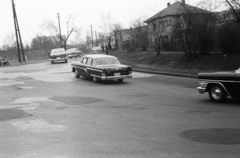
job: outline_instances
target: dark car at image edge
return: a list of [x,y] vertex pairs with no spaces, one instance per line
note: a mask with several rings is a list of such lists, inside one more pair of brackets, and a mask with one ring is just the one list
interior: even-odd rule
[[197,87],[199,93],[203,94],[206,92],[208,92],[210,99],[215,102],[225,102],[228,96],[232,98],[239,99],[240,97],[240,70],[235,70],[237,71],[220,72],[208,73],[198,73],[199,83],[199,87]]

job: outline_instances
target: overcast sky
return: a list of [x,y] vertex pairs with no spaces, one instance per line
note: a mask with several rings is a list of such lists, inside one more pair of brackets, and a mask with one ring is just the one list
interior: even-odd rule
[[[67,31],[66,26],[66,20],[69,15],[75,15],[75,26],[82,28],[82,36],[85,36],[88,31],[90,34],[90,25],[94,26],[93,27],[93,31],[101,32],[103,30],[99,27],[102,25],[102,20],[101,15],[106,16],[109,12],[111,15],[112,22],[118,22],[122,24],[125,28],[129,28],[131,21],[145,14],[151,16],[155,14],[166,7],[168,2],[173,3],[177,0],[14,0],[16,7],[17,14],[21,33],[22,39],[24,46],[26,43],[30,44],[32,38],[36,37],[36,34],[45,35],[49,35],[48,32],[44,31],[40,26],[45,19],[54,20],[57,24],[57,13],[61,14],[60,15],[60,19],[62,28],[62,34],[66,34]],[[1,22],[0,29],[0,47],[3,43],[4,38],[5,39],[7,35],[15,33],[14,32],[13,14],[11,0],[1,0],[0,9],[1,14],[0,15]],[[198,0],[186,0],[186,3],[193,5],[200,1]]]

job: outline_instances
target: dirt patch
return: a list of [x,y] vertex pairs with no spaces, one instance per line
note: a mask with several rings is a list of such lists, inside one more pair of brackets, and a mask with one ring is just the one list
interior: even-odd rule
[[226,128],[215,128],[211,129],[197,129],[185,131],[180,134],[180,138],[181,137],[194,141],[202,143],[213,144],[218,144],[229,145],[240,144],[240,129]]
[[54,97],[50,99],[52,100],[56,100],[54,101],[62,102],[66,104],[73,105],[78,105],[89,104],[102,101],[101,99],[88,97],[70,97],[62,96],[60,97]]

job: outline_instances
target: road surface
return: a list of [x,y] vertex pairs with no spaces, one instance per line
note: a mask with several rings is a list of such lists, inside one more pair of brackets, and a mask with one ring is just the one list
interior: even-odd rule
[[0,67],[0,158],[123,158],[237,158],[240,154],[240,125],[239,121],[240,115],[239,101],[230,99],[224,104],[212,103],[206,94],[202,95],[197,92],[198,80],[189,78],[164,76],[151,74],[133,72],[134,79],[126,79],[122,84],[115,81],[109,81],[96,83],[84,78],[76,79],[71,71],[70,60],[68,64],[62,63],[52,64],[48,62],[9,67]]

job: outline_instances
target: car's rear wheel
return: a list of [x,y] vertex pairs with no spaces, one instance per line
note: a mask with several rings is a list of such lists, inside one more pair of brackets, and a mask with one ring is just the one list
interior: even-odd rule
[[209,91],[209,96],[212,101],[217,102],[223,102],[225,101],[227,97],[227,93],[226,92],[221,85],[216,85],[218,84],[214,85],[213,85],[210,87],[208,93]]
[[74,72],[76,78],[79,78],[80,76],[77,71],[76,68]]
[[69,61],[66,59],[65,62],[66,63]]
[[55,63],[53,62],[55,61],[51,61],[51,64]]
[[117,81],[121,83],[122,81],[123,83],[123,79],[118,79]]

